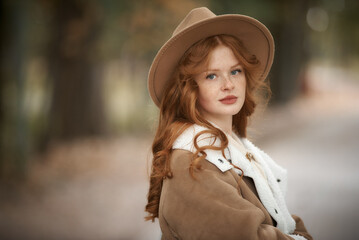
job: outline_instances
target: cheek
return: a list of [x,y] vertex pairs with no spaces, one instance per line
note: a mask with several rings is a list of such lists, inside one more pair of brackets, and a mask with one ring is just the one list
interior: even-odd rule
[[200,107],[204,109],[208,108],[215,99],[215,92],[214,94],[212,90],[211,92],[211,88],[206,86],[199,86],[199,90],[198,101]]

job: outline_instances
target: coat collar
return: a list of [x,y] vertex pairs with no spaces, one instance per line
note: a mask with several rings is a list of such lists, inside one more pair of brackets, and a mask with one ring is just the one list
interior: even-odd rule
[[[295,222],[289,213],[284,199],[284,195],[286,191],[287,179],[287,171],[277,164],[266,154],[246,138],[240,138],[237,136],[233,136],[242,141],[246,149],[250,151],[263,169],[268,179],[264,179],[259,172],[254,169],[252,165],[240,151],[234,145],[229,143],[223,155],[221,151],[208,149],[204,151],[207,155],[206,160],[210,162],[223,172],[233,169],[238,174],[243,174],[237,169],[230,164],[230,160],[235,165],[243,170],[244,175],[253,179],[260,199],[262,203],[270,214],[276,221],[279,229],[288,234],[293,232],[295,228]],[[193,142],[193,140],[197,134],[204,130],[208,130],[207,128],[197,125],[193,125],[185,130],[176,140],[173,145],[172,149],[181,149],[193,152],[194,154],[196,151]],[[211,145],[216,146],[220,146],[220,140],[207,133],[204,133],[199,136],[197,143],[199,147]]]

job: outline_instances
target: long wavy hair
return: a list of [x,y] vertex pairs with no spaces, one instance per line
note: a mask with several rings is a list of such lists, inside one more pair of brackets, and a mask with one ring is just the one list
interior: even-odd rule
[[[204,39],[198,42],[188,49],[182,57],[164,92],[165,93],[160,104],[160,113],[157,131],[152,146],[152,151],[153,155],[150,178],[150,185],[148,195],[148,202],[145,209],[149,214],[145,219],[154,221],[159,213],[159,206],[163,181],[165,178],[172,178],[171,164],[170,160],[174,141],[192,124],[197,124],[205,127],[209,130],[202,131],[196,135],[193,141],[196,151],[193,156],[189,169],[190,173],[194,178],[194,171],[201,169],[201,162],[206,156],[204,150],[209,149],[220,150],[224,156],[224,151],[228,144],[228,140],[225,134],[220,130],[209,123],[200,113],[197,100],[198,94],[198,86],[195,80],[195,76],[203,71],[208,64],[210,55],[213,50],[220,45],[230,48],[244,69],[246,80],[245,100],[242,108],[237,114],[233,116],[233,131],[241,137],[246,137],[246,130],[249,116],[251,116],[260,100],[265,96],[269,99],[270,91],[268,83],[256,78],[258,74],[257,70],[260,63],[254,54],[249,53],[240,40],[230,35],[216,35]],[[209,134],[219,139],[221,144],[217,147],[212,145],[208,146],[198,147],[197,140],[201,134]],[[263,94],[263,89],[266,94]]]

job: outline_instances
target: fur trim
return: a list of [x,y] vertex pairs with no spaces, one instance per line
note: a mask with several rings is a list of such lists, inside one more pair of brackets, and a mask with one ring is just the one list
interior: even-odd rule
[[294,234],[292,234],[288,235],[296,240],[308,240],[306,238],[300,235]]

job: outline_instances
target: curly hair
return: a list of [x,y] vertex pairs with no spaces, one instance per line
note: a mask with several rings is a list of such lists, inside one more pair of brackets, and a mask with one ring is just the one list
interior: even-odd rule
[[[166,87],[165,93],[161,101],[158,126],[152,146],[152,151],[153,155],[148,196],[148,202],[145,209],[149,214],[145,219],[154,221],[158,214],[163,181],[166,178],[172,178],[173,174],[170,165],[170,160],[174,141],[191,125],[196,124],[206,127],[208,129],[197,134],[193,140],[196,151],[193,155],[189,170],[192,176],[195,170],[200,170],[201,166],[200,162],[206,157],[204,150],[209,149],[220,150],[224,156],[224,150],[228,145],[228,140],[225,134],[220,130],[208,122],[199,112],[197,99],[198,97],[198,86],[195,80],[195,76],[203,71],[208,64],[211,52],[218,46],[223,45],[231,49],[238,60],[244,69],[246,80],[245,100],[242,108],[237,114],[233,116],[232,126],[235,133],[242,137],[246,137],[246,130],[249,116],[251,116],[260,100],[265,96],[269,99],[270,91],[268,83],[259,79],[257,70],[260,63],[254,54],[249,53],[240,40],[231,35],[217,35],[203,39],[195,44],[185,52],[178,64],[176,69]],[[202,134],[209,134],[219,139],[220,146],[205,146],[199,147],[197,143],[197,138]]]

